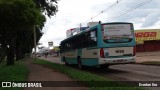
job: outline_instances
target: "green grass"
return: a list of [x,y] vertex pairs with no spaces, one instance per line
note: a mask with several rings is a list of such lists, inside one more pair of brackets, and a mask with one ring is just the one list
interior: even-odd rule
[[139,64],[147,65],[151,65],[160,66],[160,61],[146,61]]
[[[15,62],[15,65],[8,66],[4,65],[6,64],[4,60],[3,63],[0,64],[0,81],[26,81],[28,74],[29,73],[27,67],[21,62]],[[23,90],[23,88],[0,88],[0,90]]]
[[[130,85],[121,84],[116,82],[109,82],[105,82],[105,84],[107,83],[107,85],[105,85],[106,87],[92,87],[96,84],[95,83],[93,84],[92,82],[88,83],[90,82],[84,82],[86,81],[110,81],[110,80],[105,78],[105,77],[98,76],[98,75],[83,71],[78,70],[73,68],[58,64],[57,64],[47,61],[41,59],[37,59],[39,60],[35,60],[37,61],[33,63],[38,64],[44,65],[48,67],[53,68],[53,69],[63,73],[67,75],[73,79],[77,81],[84,81],[83,84],[84,85],[88,87],[89,87],[90,90],[145,90],[145,89],[134,87],[130,87]],[[122,85],[125,86],[127,87],[121,87]],[[110,87],[107,87],[108,85]]]

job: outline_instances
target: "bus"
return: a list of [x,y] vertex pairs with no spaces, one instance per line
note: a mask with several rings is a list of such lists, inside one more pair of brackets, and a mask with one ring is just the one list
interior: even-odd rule
[[83,66],[93,66],[104,67],[108,67],[111,65],[120,64],[124,64],[135,63],[135,45],[136,45],[135,41],[134,28],[132,23],[125,22],[121,22],[103,23],[99,22],[98,24],[88,28],[87,29],[82,31],[82,32],[70,37],[65,39],[66,40],[61,41],[60,46],[61,57],[61,61],[65,63],[65,65],[73,64],[77,64],[78,68],[83,68]]

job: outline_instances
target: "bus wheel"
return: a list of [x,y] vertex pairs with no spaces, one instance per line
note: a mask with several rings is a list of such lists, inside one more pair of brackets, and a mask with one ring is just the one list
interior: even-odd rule
[[81,69],[82,69],[81,58],[79,56],[77,59],[78,68]]
[[66,66],[70,65],[66,62],[66,61],[65,57],[63,57],[63,60]]

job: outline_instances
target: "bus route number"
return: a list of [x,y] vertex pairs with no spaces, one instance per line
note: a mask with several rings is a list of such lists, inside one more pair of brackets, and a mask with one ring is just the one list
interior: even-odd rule
[[124,53],[124,50],[115,50],[115,53]]

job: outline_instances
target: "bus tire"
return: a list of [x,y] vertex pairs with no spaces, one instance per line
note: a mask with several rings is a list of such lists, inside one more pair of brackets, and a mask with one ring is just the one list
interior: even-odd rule
[[63,57],[64,64],[67,66],[69,65],[66,61],[65,57]]
[[81,58],[79,57],[77,57],[77,64],[79,69],[83,69],[82,68]]

